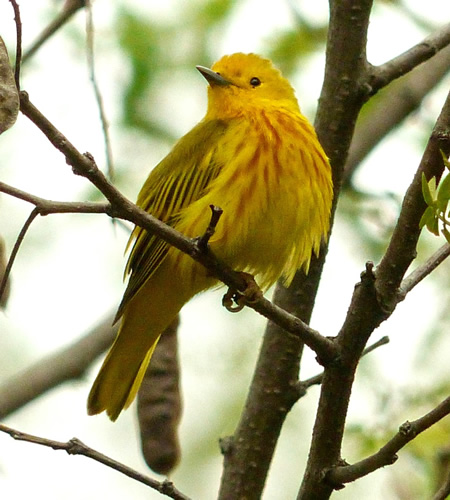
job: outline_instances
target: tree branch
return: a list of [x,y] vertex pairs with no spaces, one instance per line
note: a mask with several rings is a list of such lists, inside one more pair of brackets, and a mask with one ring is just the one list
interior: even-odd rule
[[37,216],[38,215],[38,211],[35,207],[32,211],[23,226],[15,243],[10,257],[4,271],[0,285],[0,302],[2,301],[3,295],[8,286],[8,282],[12,267],[20,247],[30,226]]
[[86,29],[87,45],[86,49],[89,72],[99,113],[102,129],[105,148],[105,154],[108,176],[111,181],[114,177],[114,166],[112,148],[109,131],[109,125],[103,101],[103,99],[97,79],[95,67],[94,48],[94,31],[92,7],[91,0],[82,0],[86,8]]
[[368,76],[367,82],[370,87],[370,93],[374,94],[394,80],[408,73],[420,64],[429,59],[450,44],[450,22],[431,35],[427,37],[422,41],[403,53],[389,61],[379,66],[372,66]]
[[[298,398],[296,387],[300,362],[304,344],[285,335],[280,322],[269,321],[265,334],[254,375],[243,413],[234,435],[223,450],[225,457],[219,499],[246,497],[250,499],[259,499],[261,495],[278,438],[287,414]],[[344,166],[356,119],[366,96],[359,85],[360,75],[366,70],[365,51],[367,31],[372,0],[359,1],[341,0],[331,3],[331,16],[328,35],[325,77],[315,121],[315,127],[320,141],[330,159],[333,171],[334,199],[330,227],[332,223],[342,180]],[[299,271],[289,289],[278,283],[274,296],[274,302],[306,322],[310,320],[326,255],[325,246],[317,259],[313,259],[307,276]],[[352,26],[346,31],[344,26]]]
[[450,48],[448,46],[433,57],[393,84],[388,91],[378,94],[375,98],[375,105],[372,105],[369,112],[361,116],[356,125],[355,132],[349,151],[345,169],[344,183],[351,181],[354,172],[367,155],[379,143],[398,125],[408,116],[419,108],[424,98],[442,79],[449,72],[450,62]]
[[99,214],[103,213],[108,214],[111,210],[111,204],[107,202],[68,202],[56,201],[45,199],[21,190],[0,181],[0,191],[11,196],[28,202],[34,205],[39,215],[44,216],[51,214],[76,213],[86,213]]
[[23,63],[34,55],[41,46],[63,26],[68,22],[77,11],[85,6],[85,0],[66,0],[63,9],[53,21],[46,27],[28,50],[26,50],[23,56]]
[[[299,381],[297,385],[297,389],[299,394],[305,394],[307,389],[314,385],[321,385],[323,378],[324,374],[323,372],[319,374],[304,380],[305,381]],[[389,343],[390,341],[389,337],[385,336],[376,342],[369,346],[365,348],[361,356],[362,357],[372,352],[378,348]]]
[[4,418],[31,401],[64,382],[83,377],[95,359],[110,346],[118,330],[118,326],[111,326],[115,314],[111,313],[87,334],[73,344],[43,358],[22,372],[12,377],[0,385],[0,419]]
[[398,302],[404,300],[407,294],[419,283],[439,266],[446,258],[450,256],[450,244],[446,243],[438,250],[422,265],[415,270],[401,282],[397,296]]
[[388,248],[375,274],[371,263],[367,264],[360,283],[356,286],[346,319],[337,338],[337,342],[340,347],[341,356],[338,361],[326,367],[322,383],[321,392],[307,469],[299,498],[308,499],[317,495],[321,498],[329,498],[335,485],[326,482],[324,472],[339,464],[344,428],[352,386],[357,365],[362,351],[374,329],[392,313],[397,303],[398,288],[405,273],[415,255],[417,242],[420,233],[419,222],[425,208],[421,190],[421,176],[424,171],[428,179],[434,176],[439,179],[444,167],[441,154],[441,150],[448,155],[450,148],[450,96],[449,96],[436,123],[418,170],[405,196],[400,215]]
[[415,176],[405,195],[398,221],[385,254],[377,268],[376,292],[382,308],[386,312],[392,311],[398,301],[398,289],[406,271],[416,256],[416,247],[420,233],[419,222],[426,208],[422,193],[422,172],[428,180],[435,176],[438,182],[445,168],[442,157],[442,153],[448,156],[450,152],[450,93],[449,93],[429,140],[420,164]]
[[412,422],[407,421],[399,427],[399,432],[376,453],[352,465],[342,466],[335,467],[327,472],[325,480],[333,484],[335,488],[340,488],[343,484],[351,482],[368,474],[384,466],[393,464],[398,458],[396,454],[398,451],[424,431],[436,423],[443,418],[450,414],[450,396],[434,409],[422,417]]
[[444,480],[444,481],[439,489],[435,494],[433,497],[433,500],[447,500],[450,494],[450,469],[449,469]]
[[20,70],[22,59],[22,26],[19,6],[15,0],[9,0],[13,8],[15,17],[16,35],[16,49],[15,72],[15,81],[18,92],[20,89]]
[[167,480],[160,482],[142,474],[135,470],[89,447],[76,438],[73,438],[67,442],[63,442],[47,439],[18,431],[0,423],[0,431],[9,434],[13,439],[37,444],[57,450],[64,450],[70,455],[80,455],[90,458],[111,468],[141,483],[146,485],[164,495],[175,500],[189,500],[189,498],[176,489],[172,482]]

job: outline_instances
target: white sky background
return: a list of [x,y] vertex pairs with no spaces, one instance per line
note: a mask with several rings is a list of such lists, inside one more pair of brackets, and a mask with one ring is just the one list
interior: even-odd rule
[[[115,230],[103,215],[54,215],[35,221],[21,249],[14,268],[12,292],[6,313],[0,313],[0,379],[18,372],[46,354],[72,342],[117,304],[122,294],[123,252],[127,236],[120,228]],[[172,477],[177,487],[197,499],[213,498],[220,477],[221,459],[219,452],[209,464],[198,462],[195,474],[186,466],[195,459],[189,453],[206,429],[217,430],[211,439],[231,433],[236,423],[216,424],[218,414],[230,412],[226,404],[250,377],[264,321],[249,310],[237,316],[226,313],[220,306],[221,291],[197,297],[183,311],[183,323],[180,337],[185,408],[181,433],[185,460]],[[158,494],[90,460],[15,441],[0,434],[0,489],[4,498],[24,498],[45,495],[47,499],[104,498],[162,498]],[[81,151],[91,151],[100,166],[104,164],[102,136],[85,63],[61,35],[56,37],[38,53],[31,64],[40,70],[24,72],[21,85],[30,93],[30,98]],[[85,402],[97,365],[87,380],[59,388],[11,416],[5,423],[27,432],[65,441],[75,436],[100,451],[151,475],[140,455],[133,408],[112,425],[106,417],[91,418],[86,415]],[[27,119],[21,115],[15,127],[0,138],[0,179],[19,188],[44,197],[61,200],[83,199],[88,181],[74,176],[62,157]],[[384,382],[400,387],[414,376],[411,355],[429,322],[429,313],[442,307],[435,285],[425,281],[374,335],[374,340],[388,333],[392,343],[372,355],[374,365],[383,364]],[[360,254],[360,244],[344,220],[338,216],[312,325],[326,335],[334,335],[345,314],[354,285],[369,256]],[[423,121],[410,117],[407,128],[389,137],[367,160],[357,177],[360,188],[402,194],[419,162],[422,144],[416,144],[422,133]],[[110,49],[113,2],[96,0],[94,11],[97,47],[97,72],[111,126],[115,159],[118,164],[132,163],[131,146],[114,125],[119,111],[115,104],[119,81],[128,78],[122,59]],[[227,35],[216,46],[217,58],[225,53],[253,51],[263,53],[268,34],[293,22],[287,3],[246,0],[239,9]],[[276,460],[264,498],[294,498],[297,487],[296,476],[301,476],[308,443],[298,436],[298,420],[305,429],[303,436],[309,436],[317,394],[315,390],[308,396],[312,403],[293,410],[278,448],[285,459]],[[381,63],[412,46],[426,35],[388,6],[378,4],[370,26],[368,56],[372,63]],[[193,68],[182,89],[176,81],[167,88],[174,91],[161,97],[161,116],[170,121],[176,135],[181,136],[203,116],[206,104],[206,84]],[[316,56],[292,81],[304,111],[312,120],[323,72],[323,55]],[[0,199],[0,227],[10,252],[17,234],[32,207],[3,195]],[[25,48],[47,21],[43,13],[54,3],[21,0]],[[159,145],[153,157],[140,158],[137,144],[138,170],[132,170],[124,193],[133,199],[151,167],[168,152]],[[380,473],[345,490],[339,498],[358,498],[358,491],[370,483],[372,496],[365,499],[389,499]],[[169,18],[177,14],[178,1],[134,1],[144,13]],[[442,0],[424,2],[408,1],[409,8],[437,23],[443,19]],[[9,1],[0,1],[0,33],[10,47],[14,45],[14,25]],[[427,101],[426,116],[434,119],[440,111],[449,82],[448,78],[440,91]],[[370,414],[370,398],[360,393],[352,399],[352,419]],[[312,20],[327,17],[327,3],[303,1],[298,4],[308,6]],[[231,379],[227,366],[244,356],[243,376]],[[306,357],[304,377],[319,371],[311,355]],[[285,497],[279,497],[279,481],[286,486]],[[79,12],[75,21],[83,27],[85,17]],[[249,22],[257,12],[259,22]],[[211,318],[205,318],[205,311],[211,311]],[[212,61],[198,61],[205,66]],[[101,59],[107,50],[108,60]]]

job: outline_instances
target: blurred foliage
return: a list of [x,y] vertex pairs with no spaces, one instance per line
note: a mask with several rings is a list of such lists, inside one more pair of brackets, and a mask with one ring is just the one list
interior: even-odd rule
[[371,260],[375,262],[379,262],[386,248],[396,222],[397,216],[401,207],[401,199],[392,192],[379,193],[358,190],[351,185],[344,188],[341,192],[339,204],[339,215],[343,221],[359,235],[360,249],[366,260]]
[[[450,242],[450,212],[449,208],[450,194],[450,174],[448,173],[443,177],[437,187],[435,176],[428,181],[422,172],[422,191],[427,207],[420,221],[420,227],[422,228],[426,226],[429,231],[437,236],[443,235],[449,244]],[[450,163],[443,154],[443,161],[447,169],[450,170]]]
[[269,38],[267,43],[268,49],[267,56],[271,59],[276,62],[284,74],[288,76],[292,74],[300,67],[302,62],[306,57],[325,50],[325,45],[328,28],[327,23],[319,24],[314,24],[310,22],[302,11],[292,5],[291,9],[293,21],[293,26],[275,33]]
[[180,3],[180,12],[176,18],[172,18],[165,23],[159,19],[155,21],[148,17],[140,15],[134,10],[125,5],[121,6],[117,13],[116,23],[120,46],[123,51],[131,69],[130,79],[124,89],[123,108],[122,107],[124,125],[136,128],[142,132],[160,139],[173,141],[173,137],[154,120],[149,117],[148,108],[144,104],[150,95],[155,92],[155,87],[161,84],[160,74],[170,76],[170,72],[174,70],[191,69],[200,61],[210,60],[209,45],[209,34],[228,20],[236,4],[236,0],[215,0],[210,2]]
[[[116,23],[120,45],[131,69],[131,74],[124,90],[123,109],[123,121],[126,126],[137,128],[142,132],[164,140],[173,140],[170,133],[149,116],[148,107],[143,105],[151,95],[156,93],[163,77],[170,78],[171,71],[190,70],[201,61],[204,65],[218,57],[215,48],[220,44],[215,41],[222,40],[239,3],[235,0],[216,0],[207,2],[199,0],[188,4],[180,3],[178,16],[165,22],[160,19],[156,20],[140,15],[134,10],[124,5],[117,12]],[[288,76],[297,69],[304,58],[323,49],[326,36],[326,25],[315,26],[305,21],[300,12],[292,9],[294,24],[292,28],[281,30],[270,35],[266,41],[267,49],[264,55],[270,57]]]

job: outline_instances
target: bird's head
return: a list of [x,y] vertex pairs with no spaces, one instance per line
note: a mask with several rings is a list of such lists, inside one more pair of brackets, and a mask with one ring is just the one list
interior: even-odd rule
[[208,111],[207,116],[218,118],[234,117],[250,109],[286,108],[295,111],[299,110],[294,91],[288,80],[283,77],[280,72],[273,66],[271,61],[254,54],[235,53],[223,57],[213,65],[211,69],[200,66],[196,67],[209,83],[208,94]]

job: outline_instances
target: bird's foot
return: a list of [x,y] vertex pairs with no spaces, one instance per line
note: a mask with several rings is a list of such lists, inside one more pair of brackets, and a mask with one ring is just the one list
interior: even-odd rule
[[251,274],[244,272],[238,272],[245,284],[245,288],[242,290],[238,290],[234,288],[230,287],[223,297],[222,302],[223,305],[228,311],[236,313],[242,310],[246,304],[250,304],[255,302],[263,295],[261,290],[257,284],[254,278]]

